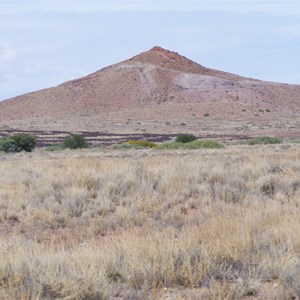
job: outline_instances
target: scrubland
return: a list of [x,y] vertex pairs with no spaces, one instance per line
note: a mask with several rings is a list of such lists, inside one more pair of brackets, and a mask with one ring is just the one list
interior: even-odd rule
[[223,149],[158,151],[154,150],[100,150],[94,149],[75,151],[49,152],[38,150],[32,153],[0,154],[0,299],[256,299],[296,299],[300,297],[300,144],[283,145],[229,146]]

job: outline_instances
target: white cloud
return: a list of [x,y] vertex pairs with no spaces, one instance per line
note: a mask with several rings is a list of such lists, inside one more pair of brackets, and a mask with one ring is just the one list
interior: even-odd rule
[[0,47],[0,66],[3,66],[14,61],[16,57],[17,52],[16,49],[15,49],[10,46],[6,44],[5,44],[1,46]]

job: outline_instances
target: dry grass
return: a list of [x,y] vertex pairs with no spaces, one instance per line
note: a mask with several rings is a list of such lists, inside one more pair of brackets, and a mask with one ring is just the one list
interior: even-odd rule
[[269,146],[230,146],[224,149],[210,150],[158,152],[154,150],[130,151],[110,151],[88,150],[53,153],[38,151],[31,154],[0,155],[0,234],[0,299],[7,299],[237,299],[245,299],[249,296],[271,299],[289,299],[300,296],[300,232],[299,206],[300,202],[300,146],[296,144]]

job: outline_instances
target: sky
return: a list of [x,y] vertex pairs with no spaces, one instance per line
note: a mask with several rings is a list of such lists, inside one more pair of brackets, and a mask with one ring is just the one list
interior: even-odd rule
[[94,72],[104,67],[132,57],[155,46],[159,46],[179,53],[207,67],[221,70],[257,79],[295,84],[300,84],[300,1],[251,1],[239,0],[233,1],[221,0],[217,1],[181,0],[148,0],[132,1],[122,0],[98,1],[62,0],[42,1],[12,0],[6,1],[0,0],[0,100],[59,84]]

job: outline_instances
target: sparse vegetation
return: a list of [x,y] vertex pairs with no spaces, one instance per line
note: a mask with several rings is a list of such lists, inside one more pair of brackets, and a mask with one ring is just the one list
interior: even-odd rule
[[164,143],[156,146],[155,149],[162,150],[182,149],[215,149],[222,148],[225,146],[224,145],[216,141],[206,140],[193,140],[195,141],[187,142],[188,143],[170,142]]
[[175,140],[175,142],[180,143],[187,143],[193,141],[197,139],[195,135],[191,134],[180,134]]
[[152,148],[156,146],[156,143],[147,141],[145,140],[129,140],[124,143],[127,144],[128,144],[138,148]]
[[35,152],[34,155],[25,153],[5,157],[0,163],[0,172],[6,176],[0,177],[0,299],[7,299],[145,299],[243,299],[247,296],[259,294],[262,299],[295,299],[299,297],[299,263],[300,237],[296,229],[300,226],[299,212],[300,198],[300,160],[298,144],[290,144],[290,148],[282,149],[282,145],[249,147],[230,146],[217,150],[162,152],[147,150],[147,156],[141,156],[139,151],[133,151],[125,158],[117,152],[95,152],[91,150],[80,152]]
[[267,144],[278,144],[282,143],[282,139],[275,137],[264,136],[262,137],[257,137],[248,141],[249,146],[250,145]]
[[34,149],[36,144],[36,140],[33,136],[25,134],[17,134],[2,138],[0,140],[0,150],[4,151],[5,152],[19,152],[23,151],[30,152]]
[[89,147],[88,146],[86,141],[84,137],[80,134],[74,134],[64,140],[64,147],[72,149],[85,148]]

